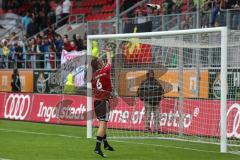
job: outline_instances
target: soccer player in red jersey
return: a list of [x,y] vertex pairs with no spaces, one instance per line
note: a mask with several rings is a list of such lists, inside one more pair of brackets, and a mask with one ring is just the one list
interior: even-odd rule
[[93,73],[92,78],[92,85],[94,96],[94,110],[97,117],[99,121],[99,127],[97,132],[96,145],[94,152],[102,156],[103,157],[105,157],[101,149],[101,144],[103,140],[104,145],[104,149],[112,151],[114,151],[114,149],[109,145],[107,141],[106,134],[107,124],[109,116],[109,103],[110,95],[112,91],[111,78],[110,80],[111,64],[111,57],[109,52],[106,52],[107,58],[107,62],[105,66],[103,62],[101,59],[96,58],[92,60],[91,64]]

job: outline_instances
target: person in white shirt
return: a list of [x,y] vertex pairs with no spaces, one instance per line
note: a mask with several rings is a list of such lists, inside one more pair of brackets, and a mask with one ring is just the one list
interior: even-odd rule
[[62,4],[62,18],[66,18],[63,20],[63,25],[67,23],[71,8],[71,1],[69,0],[64,0]]
[[56,20],[57,24],[58,22],[61,18],[62,10],[62,6],[60,2],[58,2],[56,7],[55,10]]

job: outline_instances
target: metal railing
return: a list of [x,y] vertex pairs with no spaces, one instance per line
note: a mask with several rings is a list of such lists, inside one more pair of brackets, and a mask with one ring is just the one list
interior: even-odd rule
[[18,60],[17,55],[13,56],[10,55],[6,57],[6,56],[1,55],[0,58],[0,69],[11,69],[15,68],[24,69],[30,69],[39,70],[37,69],[44,70],[42,69],[49,70],[56,69],[61,67],[61,53],[53,52],[42,52],[40,53],[25,53],[27,54],[21,53],[23,54],[23,58],[19,59]]
[[[198,13],[198,12],[183,13],[166,15],[148,16],[144,17],[141,18],[145,18],[148,20],[152,21],[152,27],[153,31],[177,30],[180,29],[188,29],[202,27],[214,27],[210,25],[212,20],[211,17],[211,11],[206,12],[204,11],[199,14]],[[219,13],[216,18],[216,26],[227,26],[231,29],[235,29],[239,30],[240,29],[239,20],[233,17],[239,14],[240,14],[240,10],[233,9],[230,9],[226,10],[220,10]],[[116,26],[115,20],[106,20],[102,21],[95,21],[87,22],[87,33],[90,34],[100,34],[117,33],[115,32],[111,32],[109,31],[114,31],[114,27]],[[119,21],[119,33],[123,33],[124,27],[125,27],[127,23],[136,23],[137,16],[133,18],[121,18]],[[234,26],[236,22],[238,22],[238,26]],[[198,24],[197,19],[201,20]],[[110,32],[108,32],[104,31],[106,30]],[[201,17],[197,18],[197,16]],[[103,26],[105,27],[100,27]]]

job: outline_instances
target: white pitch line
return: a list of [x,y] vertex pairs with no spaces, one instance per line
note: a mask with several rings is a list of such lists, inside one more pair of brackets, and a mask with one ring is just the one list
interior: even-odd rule
[[5,129],[1,129],[0,127],[0,131],[9,132],[14,132],[18,133],[31,134],[41,135],[50,136],[57,136],[62,137],[73,138],[80,139],[84,137],[81,137],[75,136],[60,134],[53,134],[41,132],[35,132],[29,131],[19,130]]
[[[152,144],[146,143],[133,142],[127,141],[123,141],[111,139],[111,141],[119,143],[125,143],[132,144],[152,146],[156,147],[171,148],[186,150],[196,151],[200,152],[211,153],[216,153],[221,154],[220,152],[214,151],[210,151],[198,149],[184,147],[180,147],[165,145]],[[28,134],[44,135],[47,136],[56,136],[68,138],[82,139],[83,137],[74,136],[61,134],[53,134],[41,132],[36,132],[20,130],[3,129],[0,128],[0,131],[11,132],[21,133]]]
[[112,140],[110,141],[122,143],[134,144],[151,146],[157,147],[170,148],[180,149],[187,150],[202,152],[213,153],[219,153],[221,152],[214,151],[210,151],[198,149],[189,148],[185,147],[180,147],[165,145],[152,144],[146,143],[132,142],[126,141]]
[[11,159],[1,158],[0,156],[0,160],[13,160]]

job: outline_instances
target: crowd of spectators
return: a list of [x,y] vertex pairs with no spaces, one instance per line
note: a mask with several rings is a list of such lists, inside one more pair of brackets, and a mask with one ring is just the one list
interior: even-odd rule
[[[202,16],[201,21],[202,19],[202,26],[205,27],[210,27],[225,26],[227,22],[226,21],[227,12],[230,16],[230,25],[232,29],[240,29],[240,1],[238,0],[203,0],[205,1],[200,1],[201,3],[200,2]],[[197,4],[193,5],[196,6],[196,5]],[[209,16],[210,14],[210,18]]]
[[146,17],[152,17],[150,18],[153,22],[153,25],[160,26],[159,24],[164,24],[162,29],[166,30],[170,29],[176,25],[178,16],[175,14],[183,13],[180,17],[181,24],[180,25],[180,29],[189,29],[198,26],[194,26],[194,18],[196,20],[195,14],[190,13],[196,12],[199,4],[200,18],[199,27],[210,27],[225,26],[227,22],[226,21],[227,11],[230,16],[230,22],[231,29],[240,29],[240,0],[188,0],[189,4],[184,4],[184,0],[164,0],[160,7],[156,7],[156,5],[149,5],[149,7],[141,6],[136,9],[134,14],[129,14],[134,18],[136,23],[142,23],[146,21]]
[[44,69],[42,68],[49,69],[54,69],[60,67],[61,55],[63,49],[69,52],[74,51],[81,51],[86,49],[86,44],[80,35],[81,34],[77,34],[72,37],[68,37],[68,35],[61,36],[61,35],[56,33],[53,29],[49,27],[45,32],[40,32],[35,36],[30,39],[26,37],[22,40],[13,32],[10,37],[6,37],[6,38],[2,40],[0,47],[0,68],[21,68]]
[[[32,69],[38,68],[53,69],[60,66],[61,54],[63,48],[69,52],[74,50],[79,51],[86,49],[86,46],[80,34],[77,34],[69,38],[67,34],[62,37],[59,33],[58,35],[50,25],[45,32],[37,32],[36,31],[37,35],[33,34],[31,38],[26,37],[23,39],[19,39],[19,38],[14,31],[10,37],[6,37],[2,41],[0,47],[0,68],[34,68]],[[28,26],[32,24],[30,23]]]
[[[68,37],[68,35],[64,35],[63,37],[55,32],[55,28],[64,24],[68,22],[63,17],[68,17],[71,4],[69,0],[61,0],[57,1],[56,5],[51,5],[45,0],[33,0],[31,3],[31,9],[27,10],[22,17],[20,25],[25,32],[24,38],[20,38],[15,32],[12,32],[10,36],[6,36],[1,40],[0,47],[0,68],[24,68],[53,69],[60,66],[61,54],[62,50],[71,51],[80,51],[87,48],[83,40],[83,39],[87,37],[81,37],[81,35],[77,34],[72,37]],[[51,25],[56,22],[56,18],[59,19],[63,18],[62,22],[56,26]],[[12,6],[8,4],[8,9],[15,9],[18,5]],[[10,3],[15,3],[15,0],[11,0]]]

